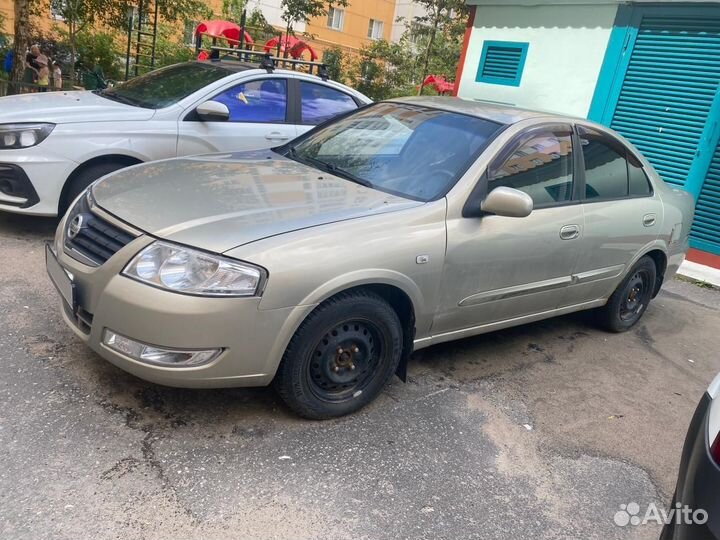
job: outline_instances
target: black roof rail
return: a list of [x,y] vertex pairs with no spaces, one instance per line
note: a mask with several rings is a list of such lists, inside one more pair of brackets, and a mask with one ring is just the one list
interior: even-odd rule
[[277,68],[289,64],[294,71],[297,66],[308,66],[310,75],[314,73],[323,80],[328,80],[330,77],[325,63],[320,62],[278,57],[264,51],[254,51],[247,49],[243,49],[211,46],[210,61],[220,61],[220,53],[225,53],[226,56],[236,56],[239,61],[250,62],[260,60],[259,68],[267,70],[270,74]]

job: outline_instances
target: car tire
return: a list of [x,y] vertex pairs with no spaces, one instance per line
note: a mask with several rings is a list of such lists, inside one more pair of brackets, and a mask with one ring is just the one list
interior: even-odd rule
[[86,168],[69,181],[59,205],[58,214],[61,218],[66,213],[70,205],[80,193],[96,180],[108,174],[129,166],[128,164],[112,161],[114,162],[99,163]]
[[633,327],[642,317],[652,298],[655,287],[657,272],[654,260],[648,256],[644,256],[637,262],[611,296],[606,305],[598,310],[596,319],[601,326],[607,330],[618,333],[626,331]]
[[357,411],[375,399],[396,370],[402,354],[403,336],[402,325],[396,312],[384,299],[369,291],[357,290],[340,294],[319,305],[303,322],[290,341],[273,382],[275,389],[286,404],[301,417],[318,420],[342,416]]

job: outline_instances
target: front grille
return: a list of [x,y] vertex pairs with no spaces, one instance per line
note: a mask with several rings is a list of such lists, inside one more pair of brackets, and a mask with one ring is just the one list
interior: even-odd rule
[[117,252],[137,237],[93,212],[87,197],[82,197],[71,211],[66,223],[65,238],[65,245],[70,255],[84,263],[96,266],[100,266]]

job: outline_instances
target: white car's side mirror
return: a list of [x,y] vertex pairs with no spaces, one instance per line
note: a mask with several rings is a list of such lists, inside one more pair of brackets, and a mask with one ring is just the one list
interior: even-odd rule
[[196,111],[201,120],[206,121],[227,121],[230,117],[230,111],[226,105],[216,101],[210,100],[203,103],[196,108]]
[[509,217],[527,217],[533,211],[533,200],[528,194],[516,189],[502,186],[492,190],[481,204],[481,208],[483,212]]

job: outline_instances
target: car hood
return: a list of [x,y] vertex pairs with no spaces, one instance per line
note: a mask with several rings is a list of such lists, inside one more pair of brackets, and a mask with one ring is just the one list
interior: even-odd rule
[[296,162],[271,151],[218,154],[168,160],[135,166],[105,177],[93,186],[92,195],[100,207],[133,226],[154,236],[220,253],[260,239],[309,227],[417,206],[421,203],[365,187]]
[[72,123],[135,120],[148,120],[154,116],[155,110],[131,106],[107,99],[88,91],[72,91],[68,92],[49,92],[25,94],[0,98],[0,123],[33,122],[48,122],[57,124]]

